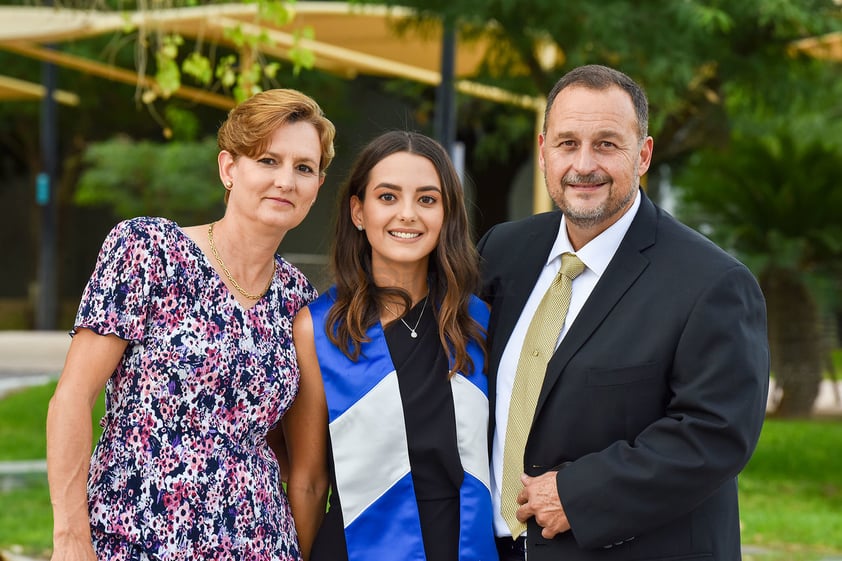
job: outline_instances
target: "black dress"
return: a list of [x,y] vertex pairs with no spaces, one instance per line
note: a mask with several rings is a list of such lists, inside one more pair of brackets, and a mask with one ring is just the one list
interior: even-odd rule
[[[403,320],[413,328],[421,315],[417,330],[418,338],[412,338],[410,329],[399,320],[391,323],[385,329],[385,337],[396,372],[403,405],[411,471],[418,506],[425,552],[428,561],[458,561],[459,521],[459,490],[464,476],[457,448],[455,414],[448,372],[448,363],[440,343],[435,318],[429,305],[421,301],[411,310]],[[329,509],[312,548],[311,561],[347,561],[347,555],[340,499],[336,492],[331,492]],[[331,456],[330,465],[333,474],[333,460]],[[383,423],[394,422],[384,418]]]

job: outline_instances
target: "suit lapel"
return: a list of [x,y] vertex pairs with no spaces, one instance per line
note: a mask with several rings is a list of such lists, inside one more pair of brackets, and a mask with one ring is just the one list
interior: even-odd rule
[[497,320],[494,336],[496,340],[504,343],[492,345],[490,360],[491,371],[495,373],[505,347],[539,276],[542,271],[557,236],[561,218],[561,212],[554,212],[547,215],[547,220],[533,228],[522,237],[522,243],[517,246],[509,257],[510,269],[503,278],[516,279],[518,282],[499,288],[506,291]]
[[641,205],[635,218],[605,272],[596,285],[550,361],[548,365],[536,408],[536,416],[545,402],[549,393],[561,376],[562,372],[571,358],[591,336],[622,297],[650,263],[641,251],[655,243],[657,219],[654,204],[641,192]]

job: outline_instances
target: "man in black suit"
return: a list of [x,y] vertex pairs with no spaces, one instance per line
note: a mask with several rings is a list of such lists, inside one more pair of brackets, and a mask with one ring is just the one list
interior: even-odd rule
[[[524,547],[529,561],[644,560],[738,560],[741,556],[736,477],[754,451],[765,414],[769,369],[764,299],[752,274],[734,258],[654,205],[638,187],[651,162],[654,141],[648,134],[648,102],[642,88],[624,74],[604,66],[578,67],[561,78],[550,94],[540,144],[540,164],[551,197],[561,210],[493,227],[478,244],[483,260],[484,295],[492,310],[489,332],[490,402],[492,406],[492,485],[500,559],[524,559]],[[524,474],[504,486],[503,460],[512,389],[530,321],[561,266],[561,255],[574,253],[585,267],[574,280],[566,319],[544,366],[527,373],[538,384],[537,401],[526,425],[522,458],[510,453]],[[502,515],[508,490],[516,517]]]

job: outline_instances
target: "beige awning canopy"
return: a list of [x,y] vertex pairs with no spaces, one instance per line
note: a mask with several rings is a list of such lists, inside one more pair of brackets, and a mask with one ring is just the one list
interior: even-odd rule
[[814,58],[837,61],[842,61],[842,32],[834,32],[819,36],[806,38],[792,43],[790,48],[794,51],[800,51]]
[[[814,58],[835,61],[842,61],[842,32],[832,32],[820,36],[810,37],[795,41],[790,44],[791,53],[802,52]],[[842,0],[833,0],[833,3],[842,8]],[[842,11],[835,16],[842,16]]]
[[[258,48],[265,56],[287,60],[298,30],[313,29],[314,39],[301,39],[299,45],[314,54],[316,68],[350,78],[360,74],[400,78],[435,86],[441,82],[442,26],[431,23],[422,27],[401,25],[409,22],[414,13],[407,9],[336,2],[315,2],[299,1],[294,4],[295,17],[285,26],[257,25],[257,5],[241,3],[220,4],[159,10],[121,12],[29,6],[0,6],[0,49],[88,74],[157,91],[157,86],[152,77],[138,75],[137,69],[117,67],[106,60],[86,58],[47,46],[138,28],[149,32],[170,31],[187,38],[224,45],[237,50],[224,31],[239,27],[244,33],[265,35],[267,41]],[[467,39],[458,35],[454,69],[455,89],[466,95],[525,108],[534,112],[537,133],[542,125],[545,99],[516,93],[472,81],[486,52],[490,38]],[[227,110],[235,104],[232,98],[206,90],[183,85],[171,95]],[[551,203],[542,182],[536,157],[532,205],[536,211],[550,209]],[[543,55],[563,56],[553,42],[539,47]]]
[[[302,39],[300,45],[314,53],[316,68],[348,77],[363,74],[402,78],[431,85],[441,83],[441,27],[434,24],[401,32],[399,27],[414,15],[408,9],[353,5],[343,2],[305,2],[295,3],[295,16],[289,24],[280,27],[257,22],[257,5],[242,3],[132,12],[111,12],[25,6],[0,6],[0,48],[112,80],[135,83],[139,77],[133,69],[120,68],[99,60],[88,59],[48,49],[45,45],[119,32],[132,28],[180,33],[183,37],[235,47],[225,35],[225,30],[238,27],[247,33],[262,33],[269,40],[258,49],[269,57],[286,59],[296,31],[307,28],[314,30],[315,39]],[[455,63],[456,89],[468,95],[540,111],[542,100],[471,81],[486,51],[487,39],[459,40]],[[222,108],[232,107],[232,99],[196,88],[183,87],[175,95]],[[141,86],[154,88],[154,82],[143,78]]]
[[[45,88],[43,85],[5,76],[0,76],[0,101],[35,100],[43,98],[45,94]],[[78,105],[79,99],[76,94],[57,89],[53,94],[54,99],[59,103],[72,106]]]

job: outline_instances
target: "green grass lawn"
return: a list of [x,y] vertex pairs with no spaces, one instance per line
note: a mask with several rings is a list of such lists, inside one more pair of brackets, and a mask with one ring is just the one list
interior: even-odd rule
[[[52,545],[52,516],[46,474],[41,473],[0,477],[0,549],[6,550],[21,547],[24,553],[47,558]],[[12,394],[0,400],[0,462],[23,460],[43,460],[46,456],[45,427],[47,408],[55,387],[54,382],[45,385],[29,388]],[[102,396],[93,410],[94,438],[98,438],[101,431],[98,422],[105,411]]]
[[765,424],[757,450],[739,479],[743,543],[760,545],[776,549],[789,549],[794,553],[808,549],[815,551],[839,554],[842,550],[842,419],[801,421],[769,419]]
[[[739,479],[743,544],[771,551],[760,555],[745,555],[746,561],[808,561],[842,555],[842,419],[801,421],[770,419],[765,424],[757,450]],[[24,552],[42,556],[51,546],[51,513],[45,474],[0,478],[0,550],[22,545]],[[48,402],[54,388],[54,383],[24,390],[0,400],[0,461],[42,459],[45,455],[44,426]],[[103,406],[101,398],[93,414],[97,420],[102,416]],[[94,424],[95,434],[99,435],[99,426]]]
[[3,506],[0,510],[0,550],[14,550],[19,548],[22,553],[45,559],[49,558],[49,553],[52,547],[52,514],[47,483],[46,474],[33,474],[29,475],[0,478],[0,502]]

